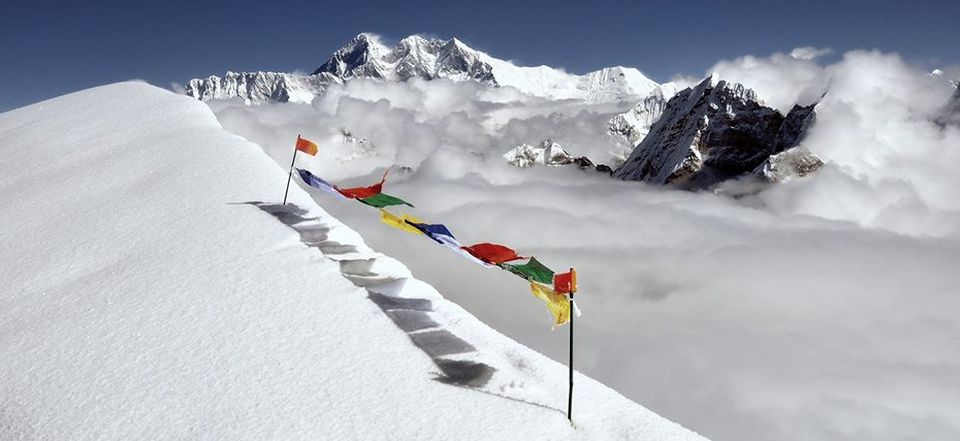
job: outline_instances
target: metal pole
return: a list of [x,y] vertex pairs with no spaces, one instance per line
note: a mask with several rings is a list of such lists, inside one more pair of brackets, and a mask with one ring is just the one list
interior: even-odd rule
[[[297,153],[298,151],[296,143],[293,156],[288,174],[288,180],[287,182],[283,200],[283,205],[286,204],[289,188],[292,177],[292,171],[294,166]],[[298,133],[298,142],[301,137]]]
[[575,317],[573,301],[574,293],[572,290],[569,296],[570,315],[569,340],[569,378],[568,401],[567,417],[572,425],[572,401],[573,379],[573,360],[574,338],[574,315]]

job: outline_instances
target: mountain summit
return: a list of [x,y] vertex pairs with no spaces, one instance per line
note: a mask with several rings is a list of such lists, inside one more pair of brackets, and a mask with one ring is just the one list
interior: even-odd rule
[[[802,176],[818,168],[821,162],[804,150],[798,150],[788,157],[771,157],[799,144],[808,127],[815,121],[815,104],[804,106],[795,105],[785,116],[773,108],[764,106],[754,91],[738,83],[731,83],[710,76],[694,87],[681,90],[663,106],[658,108],[659,116],[622,166],[613,173],[619,179],[642,181],[654,184],[669,184],[692,189],[704,189],[725,180],[737,177],[761,167],[770,160],[782,167],[794,164],[799,168],[793,174]],[[786,176],[783,172],[772,173],[770,180],[779,180],[778,176]]]
[[404,38],[395,46],[389,47],[381,43],[379,38],[370,34],[362,33],[337,51],[324,63],[315,70],[312,75],[330,74],[344,80],[360,78],[394,81],[404,81],[414,78],[429,80],[445,78],[457,81],[471,80],[497,85],[490,64],[481,61],[480,53],[468,47],[455,38],[445,41],[434,39],[428,40],[416,35]]
[[416,79],[427,81],[442,79],[459,82],[468,81],[483,83],[495,87],[511,87],[528,95],[550,99],[572,99],[595,103],[605,102],[632,101],[649,94],[659,84],[644,76],[638,69],[623,67],[609,67],[582,75],[571,74],[548,66],[524,67],[496,58],[468,46],[454,37],[448,40],[430,39],[415,35],[404,38],[392,46],[383,43],[380,37],[369,33],[361,33],[335,52],[309,75],[268,72],[228,72],[223,77],[215,76],[190,80],[185,87],[186,94],[201,100],[241,98],[247,105],[271,102],[309,102],[316,96],[323,94],[328,86],[359,79],[381,81],[405,81]]

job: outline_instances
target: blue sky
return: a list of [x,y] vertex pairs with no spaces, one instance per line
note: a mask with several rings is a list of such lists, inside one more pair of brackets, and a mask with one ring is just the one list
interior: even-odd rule
[[231,70],[311,70],[357,33],[368,30],[394,40],[415,33],[445,37],[456,36],[479,50],[526,65],[547,64],[580,73],[610,65],[636,66],[656,80],[663,81],[678,73],[700,75],[718,60],[749,54],[764,55],[801,46],[829,47],[840,53],[848,49],[871,48],[897,52],[923,68],[960,64],[960,1],[921,2],[771,1],[710,2],[548,1],[473,1],[468,3],[412,1],[182,1],[178,0],[145,2],[117,1],[67,2],[4,0],[0,4],[0,111],[100,84],[136,78],[161,86]]

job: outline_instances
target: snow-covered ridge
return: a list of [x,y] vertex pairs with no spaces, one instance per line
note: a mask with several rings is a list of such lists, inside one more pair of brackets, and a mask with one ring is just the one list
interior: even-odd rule
[[315,70],[312,75],[329,74],[344,81],[357,78],[374,79],[390,81],[404,81],[414,78],[429,80],[444,78],[456,81],[469,80],[497,84],[491,73],[491,66],[480,60],[480,54],[467,46],[455,38],[446,41],[434,39],[428,40],[416,35],[407,37],[401,40],[392,48],[381,43],[379,38],[374,35],[365,33],[359,35],[346,45],[337,51],[324,63]]
[[206,78],[190,80],[185,87],[186,93],[195,98],[205,101],[213,99],[228,99],[237,98],[241,99],[247,104],[260,104],[270,102],[289,102],[310,103],[314,97],[323,93],[329,84],[342,82],[337,77],[330,75],[321,75],[301,76],[287,73],[265,72],[254,72],[240,73],[228,71],[223,77],[212,75]]
[[455,38],[447,40],[428,39],[415,35],[404,38],[392,46],[385,45],[377,35],[362,33],[336,51],[309,76],[265,72],[229,73],[223,77],[214,76],[190,80],[185,89],[186,94],[201,100],[239,98],[250,104],[293,101],[306,102],[325,91],[325,84],[345,82],[356,79],[368,79],[386,81],[404,81],[415,78],[429,81],[442,78],[453,81],[475,81],[493,86],[512,87],[529,95],[551,99],[576,99],[593,103],[632,100],[649,94],[658,84],[645,76],[637,69],[617,66],[602,69],[582,75],[576,75],[546,66],[524,67],[496,58],[472,48]]
[[[286,174],[255,145],[224,131],[206,105],[141,83],[122,83],[88,90],[0,114],[0,194],[6,205],[0,214],[4,287],[0,294],[0,355],[4,368],[0,381],[0,433],[4,439],[212,439],[235,440],[292,439],[647,439],[657,441],[699,441],[703,438],[656,415],[585,376],[578,375],[573,429],[564,416],[566,368],[494,331],[420,281],[400,263],[367,247],[359,235],[323,211],[302,189],[292,188],[287,208],[266,201],[278,201]],[[473,377],[477,364],[489,367]]]
[[651,126],[660,118],[667,103],[677,92],[676,83],[668,82],[655,87],[652,91],[627,112],[615,116],[608,122],[608,129],[610,133],[622,137],[630,146],[637,146],[649,132]]

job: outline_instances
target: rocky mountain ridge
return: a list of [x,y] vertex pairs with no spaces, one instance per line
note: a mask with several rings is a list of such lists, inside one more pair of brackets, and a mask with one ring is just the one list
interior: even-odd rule
[[249,104],[276,102],[309,102],[332,85],[359,79],[381,81],[407,81],[413,79],[428,81],[442,79],[459,82],[470,81],[488,84],[494,87],[512,87],[525,94],[548,99],[574,99],[594,103],[634,100],[650,93],[658,84],[645,76],[637,69],[615,66],[581,75],[572,74],[546,66],[525,67],[495,58],[472,48],[456,38],[446,40],[428,39],[415,35],[404,38],[391,47],[385,44],[375,34],[361,33],[335,52],[309,75],[271,72],[228,72],[223,77],[215,75],[189,80],[185,87],[185,94],[201,100],[238,98]]
[[[807,106],[795,105],[786,116],[762,104],[755,92],[739,84],[708,77],[696,86],[682,90],[667,102],[659,119],[650,127],[648,135],[638,144],[625,163],[614,172],[615,177],[625,180],[637,180],[659,185],[668,184],[689,189],[704,189],[721,182],[752,172],[776,155],[798,145],[806,131],[815,119],[814,104]],[[783,168],[791,163],[803,169],[792,174],[803,175],[819,168],[820,160],[804,149],[773,161],[783,174]]]

